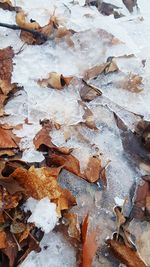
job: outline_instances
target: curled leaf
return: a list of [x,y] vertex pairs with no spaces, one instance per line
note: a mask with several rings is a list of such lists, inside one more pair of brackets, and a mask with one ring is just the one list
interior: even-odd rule
[[66,85],[68,86],[70,82],[72,79],[72,77],[65,77],[61,74],[54,72],[52,72],[48,74],[48,78],[46,79],[39,80],[38,83],[41,87],[49,87],[60,90]]
[[38,30],[40,27],[40,25],[36,22],[35,21],[31,22],[27,22],[26,20],[26,16],[25,12],[21,9],[16,13],[16,23],[21,27],[27,29],[34,30]]

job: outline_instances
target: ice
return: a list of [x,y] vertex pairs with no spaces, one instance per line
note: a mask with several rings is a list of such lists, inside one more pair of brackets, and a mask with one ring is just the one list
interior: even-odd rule
[[42,240],[40,245],[42,249],[40,253],[32,252],[28,255],[24,262],[19,266],[22,267],[26,267],[30,266],[35,267],[63,267],[61,266],[68,267],[76,267],[76,257],[74,248],[67,242],[61,234],[53,232],[49,233],[51,234],[46,234]]
[[36,226],[42,230],[47,234],[54,229],[55,226],[58,221],[58,215],[56,211],[56,205],[55,203],[51,203],[47,196],[39,201],[34,199],[30,197],[25,204],[24,210],[26,211],[30,210],[32,214],[31,215],[28,219],[28,222],[31,223],[35,223]]
[[[73,148],[72,154],[80,161],[81,171],[84,171],[91,156],[98,155],[102,161],[103,166],[110,161],[106,169],[108,185],[104,192],[100,182],[93,185],[64,170],[59,177],[59,181],[62,187],[66,187],[76,196],[78,205],[71,209],[78,214],[80,222],[86,214],[90,211],[90,228],[100,226],[101,234],[97,237],[101,248],[105,241],[106,237],[111,235],[116,228],[114,221],[113,206],[120,203],[127,197],[128,198],[127,215],[130,207],[130,190],[135,181],[140,177],[141,173],[133,163],[134,159],[129,157],[124,148],[121,133],[116,124],[114,112],[128,129],[134,134],[135,126],[143,114],[146,119],[150,119],[150,92],[149,88],[150,80],[150,57],[149,48],[150,34],[149,27],[150,23],[149,4],[147,0],[138,0],[139,11],[134,10],[131,15],[120,0],[109,0],[108,2],[120,7],[119,11],[125,16],[115,20],[113,15],[107,17],[99,13],[96,7],[84,6],[85,1],[55,0],[36,1],[30,0],[16,0],[15,4],[22,7],[27,14],[27,20],[36,19],[42,26],[48,23],[50,16],[54,14],[58,17],[60,24],[77,32],[71,38],[74,43],[74,47],[70,47],[62,40],[58,42],[52,38],[41,46],[32,46],[24,45],[22,52],[17,53],[23,44],[19,37],[19,32],[4,28],[0,28],[0,49],[12,45],[15,53],[12,82],[16,82],[23,87],[23,90],[16,93],[14,98],[9,101],[5,107],[5,111],[9,116],[0,119],[0,123],[8,123],[12,125],[23,123],[22,129],[13,131],[21,140],[19,146],[23,152],[22,159],[31,163],[44,161],[44,157],[42,153],[35,150],[33,139],[41,128],[39,121],[43,119],[49,119],[53,122],[61,124],[60,130],[53,130],[50,134],[55,145]],[[79,124],[83,121],[84,109],[79,105],[81,80],[77,79],[76,83],[72,83],[69,87],[60,91],[49,88],[41,88],[37,83],[38,79],[46,78],[49,72],[55,71],[64,75],[82,78],[85,71],[91,67],[104,63],[109,56],[114,56],[121,72],[108,75],[101,75],[96,79],[90,82],[102,90],[103,95],[87,104],[88,108],[92,110],[97,130],[89,129]],[[38,254],[33,251],[21,265],[25,267],[29,266],[36,267],[72,267],[76,266],[76,258],[75,251],[59,233],[52,232],[45,236],[41,243],[42,251]],[[37,221],[37,225],[47,232],[57,223],[56,213],[49,200],[43,200],[39,202],[32,200],[29,204],[32,213],[30,220]],[[130,73],[135,73],[143,77],[144,89],[141,93],[135,94],[114,86],[111,82],[118,80]],[[0,10],[1,21],[10,24],[15,24],[15,12]],[[113,266],[100,251],[94,261],[94,266]],[[140,238],[145,245],[139,249],[140,253],[148,258],[146,248],[149,244],[143,232]],[[121,41],[115,44],[111,43],[113,36]],[[142,60],[146,60],[144,68]],[[50,217],[53,211],[53,221]],[[143,225],[143,229],[148,226]],[[147,234],[149,236],[147,227]]]

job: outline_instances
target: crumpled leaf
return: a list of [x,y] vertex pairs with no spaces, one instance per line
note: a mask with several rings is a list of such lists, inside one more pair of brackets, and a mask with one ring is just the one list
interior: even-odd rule
[[40,25],[36,22],[35,21],[31,22],[27,22],[26,20],[26,16],[25,12],[21,9],[17,12],[16,13],[16,23],[21,27],[27,29],[34,30],[38,30],[40,27]]
[[[38,169],[33,166],[28,170],[27,170],[20,168],[16,169],[11,175],[10,177],[11,177],[17,181],[25,190],[25,195],[28,197],[32,197],[39,200],[45,197],[49,197],[50,200],[56,203],[59,212],[62,210],[67,209],[76,203],[75,199],[68,190],[63,190],[65,189],[61,188],[56,179],[56,175],[58,175],[58,171],[57,169],[55,173],[52,172],[51,168],[45,168],[47,167],[40,168]],[[60,167],[59,170],[60,172]]]
[[140,76],[139,75],[130,73],[129,75],[122,80],[115,82],[114,83],[114,84],[116,87],[124,89],[130,91],[134,93],[138,93],[142,91],[143,89],[143,85],[142,80],[144,79]]
[[73,149],[62,147],[58,147],[51,142],[50,131],[52,130],[53,126],[53,125],[48,119],[46,122],[45,120],[42,124],[43,127],[42,128],[37,134],[33,140],[33,142],[35,146],[35,148],[41,150],[41,148],[43,145],[47,147],[56,151],[58,151],[64,154],[70,154],[72,150]]
[[3,178],[1,179],[0,180],[0,185],[2,186],[6,189],[9,194],[14,195],[15,193],[24,191],[24,188],[20,186],[18,182],[11,178]]
[[119,70],[117,64],[116,64],[114,59],[112,58],[108,58],[106,63],[92,67],[92,68],[86,71],[85,71],[83,80],[87,80],[95,78],[99,75],[103,73],[106,75],[109,73],[114,72]]
[[9,261],[9,267],[14,267],[15,260],[18,252],[18,248],[16,243],[13,238],[11,233],[7,232],[7,247],[3,249],[2,250],[3,253],[8,257]]
[[20,222],[14,221],[13,221],[10,227],[10,229],[11,233],[18,234],[23,233],[24,232],[26,228],[25,224]]
[[118,242],[120,241],[108,239],[106,242],[112,252],[117,259],[128,267],[146,267],[146,265],[142,260],[136,251],[122,243]]
[[0,3],[0,8],[5,9],[3,10],[15,11],[17,8],[13,6],[10,0],[1,0]]
[[115,5],[109,3],[103,2],[102,2],[99,8],[99,11],[104,15],[108,16],[114,14],[115,19],[118,14],[118,18],[117,16],[118,19],[121,15],[115,10],[120,8]]
[[0,191],[0,207],[2,210],[7,209],[5,210],[10,209],[12,209],[17,207],[19,203],[19,202],[22,198],[22,194],[19,192],[17,192],[13,195],[9,194],[5,189],[1,190]]
[[42,87],[48,87],[60,90],[64,88],[64,86],[68,86],[73,77],[65,77],[61,74],[54,72],[52,72],[48,74],[48,78],[40,80],[38,80],[38,84]]
[[83,221],[82,226],[82,238],[83,242],[82,253],[82,267],[90,267],[92,266],[92,262],[93,258],[95,255],[98,248],[98,246],[96,242],[97,232],[97,230],[93,230],[92,232],[88,233],[88,227],[89,219],[89,215],[87,215]]
[[77,214],[68,212],[69,213],[65,213],[63,216],[64,219],[65,217],[66,222],[65,222],[68,226],[68,230],[69,236],[78,240],[79,242],[80,240],[80,229],[79,225],[78,218]]

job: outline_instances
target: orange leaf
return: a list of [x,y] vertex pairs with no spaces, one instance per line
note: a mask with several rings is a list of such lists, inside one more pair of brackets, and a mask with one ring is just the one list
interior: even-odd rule
[[88,225],[89,215],[88,213],[84,220],[82,226],[82,238],[83,242],[82,257],[82,267],[91,267],[93,259],[97,250],[98,246],[96,242],[97,232],[97,230],[94,230],[90,233],[88,233]]
[[4,231],[0,231],[0,249],[3,249],[7,247],[7,240],[6,233]]

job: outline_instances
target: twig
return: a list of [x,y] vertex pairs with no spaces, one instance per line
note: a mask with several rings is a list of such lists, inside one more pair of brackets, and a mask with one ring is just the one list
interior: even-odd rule
[[41,39],[41,40],[45,41],[47,40],[47,36],[41,32],[34,30],[24,28],[14,24],[10,24],[2,23],[0,21],[0,27],[3,27],[8,28],[14,30],[20,30],[31,33],[32,34],[36,37]]

